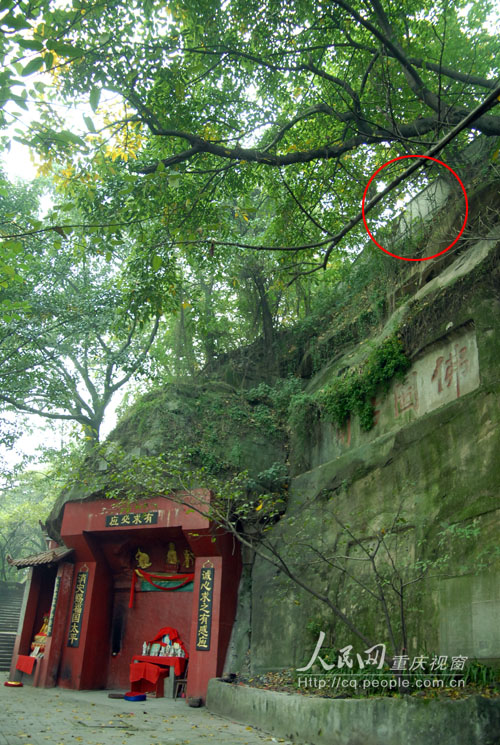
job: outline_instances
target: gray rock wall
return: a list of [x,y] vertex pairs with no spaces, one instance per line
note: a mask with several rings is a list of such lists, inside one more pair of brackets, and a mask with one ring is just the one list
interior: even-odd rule
[[[286,516],[273,530],[276,541],[300,577],[321,593],[336,599],[370,638],[387,643],[387,627],[378,604],[351,594],[342,577],[322,560],[314,561],[303,546],[312,544],[325,555],[333,546],[339,530],[334,515],[366,534],[384,529],[401,507],[404,527],[399,556],[433,562],[450,552],[451,558],[444,567],[428,572],[428,577],[412,586],[408,602],[409,654],[459,655],[497,662],[500,658],[499,625],[500,610],[499,579],[500,410],[499,401],[500,320],[498,239],[480,241],[452,262],[397,309],[380,331],[324,368],[309,384],[310,393],[321,388],[346,368],[359,366],[370,347],[398,328],[415,337],[411,368],[404,381],[395,381],[388,392],[376,397],[375,427],[365,433],[354,416],[341,428],[321,421],[300,437],[292,435],[291,467],[294,474]],[[251,593],[247,586],[246,598],[251,607],[250,661],[253,673],[307,664],[319,626],[330,631],[332,645],[357,644],[356,637],[321,603],[295,584],[282,578],[270,564],[258,556],[253,567]],[[452,526],[448,544],[440,534],[446,526]],[[232,659],[233,668],[238,670],[238,660]]]

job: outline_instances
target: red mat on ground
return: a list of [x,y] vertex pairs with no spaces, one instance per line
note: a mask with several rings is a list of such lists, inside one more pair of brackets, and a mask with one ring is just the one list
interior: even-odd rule
[[36,659],[37,658],[25,655],[19,655],[17,661],[16,665],[16,669],[28,674],[32,674]]

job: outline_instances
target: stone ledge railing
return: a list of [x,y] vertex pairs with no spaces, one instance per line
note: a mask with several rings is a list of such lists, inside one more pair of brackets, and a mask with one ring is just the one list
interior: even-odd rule
[[441,745],[497,745],[500,741],[500,698],[494,699],[477,696],[455,700],[431,699],[409,697],[397,698],[387,697],[360,699],[331,699],[295,694],[289,694],[227,683],[212,678],[209,682],[206,705],[210,712],[240,723],[253,726],[280,738],[285,738],[301,745],[426,745],[437,743]]

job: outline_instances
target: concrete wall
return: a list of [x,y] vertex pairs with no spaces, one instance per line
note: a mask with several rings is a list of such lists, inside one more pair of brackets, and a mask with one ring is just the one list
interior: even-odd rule
[[443,178],[438,178],[430,184],[408,203],[401,216],[395,223],[395,231],[394,240],[397,245],[404,239],[408,240],[420,230],[426,224],[431,220],[436,213],[443,205],[451,192],[451,188]]

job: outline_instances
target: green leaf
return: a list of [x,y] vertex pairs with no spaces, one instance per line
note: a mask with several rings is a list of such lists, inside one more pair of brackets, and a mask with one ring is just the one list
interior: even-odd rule
[[96,129],[92,119],[88,116],[84,114],[83,118],[87,127],[91,133],[96,133]]
[[[19,106],[26,111],[29,111],[25,101],[19,96],[11,96],[12,100]],[[18,142],[27,142],[25,141],[27,140],[23,139],[22,140],[17,137],[14,137],[14,140],[18,139]]]
[[90,94],[90,105],[95,114],[98,107],[100,99],[101,93],[101,89],[97,87],[93,87]]
[[46,44],[47,48],[51,50],[57,54],[61,56],[68,57],[80,57],[85,55],[85,50],[71,45],[66,43],[52,40],[48,40]]
[[[27,111],[29,110],[27,105],[23,99],[19,96],[17,95],[11,95],[11,100],[15,102],[16,104],[22,108]],[[13,139],[17,139],[19,138],[15,138]]]
[[158,271],[160,268],[162,264],[162,259],[159,255],[154,255],[152,261],[152,267],[153,271]]
[[32,27],[30,25],[22,15],[14,16],[10,14],[2,19],[2,25],[5,25],[16,30],[28,29]]
[[22,76],[27,76],[36,72],[42,68],[44,64],[44,57],[37,57],[29,62],[23,69],[21,73]]
[[36,40],[27,39],[16,39],[17,43],[21,48],[36,51],[42,51],[44,47],[42,43]]
[[3,252],[6,248],[11,254],[17,254],[22,250],[23,246],[21,241],[10,240],[3,242],[0,247]]
[[57,138],[63,141],[68,143],[84,145],[84,141],[78,136],[71,132],[66,130],[62,130],[61,132],[57,133]]
[[53,65],[54,57],[52,53],[45,53],[44,58],[45,66],[47,70],[51,69],[52,65]]

